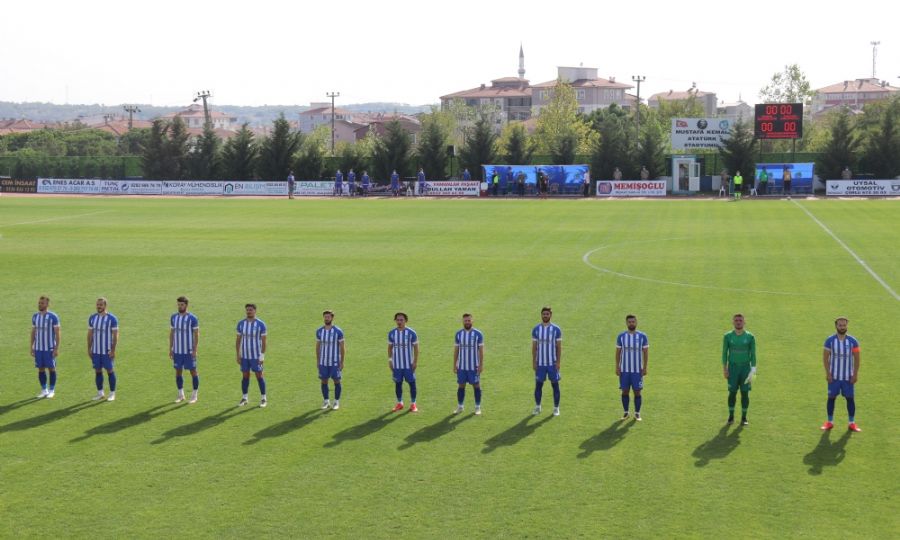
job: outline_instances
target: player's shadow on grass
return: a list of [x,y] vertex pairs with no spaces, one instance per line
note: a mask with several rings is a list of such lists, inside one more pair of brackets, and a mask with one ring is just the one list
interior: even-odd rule
[[[466,420],[471,418],[475,415],[463,415],[450,414],[437,422],[424,427],[412,433],[405,438],[405,442],[397,448],[403,450],[410,448],[418,443],[423,443],[432,441],[451,432],[460,424]],[[452,422],[452,418],[459,418],[457,422]]]
[[220,412],[206,417],[191,423],[174,428],[165,432],[157,439],[151,441],[151,444],[159,444],[167,442],[173,438],[190,436],[205,430],[215,427],[240,414],[254,409],[251,407],[245,407],[241,408],[229,407]]
[[96,435],[112,434],[149,421],[156,417],[160,416],[178,408],[176,405],[170,403],[159,405],[128,417],[122,418],[88,429],[84,434],[69,441],[71,443],[79,442]]
[[535,416],[529,415],[509,429],[490,438],[485,441],[485,448],[482,449],[482,453],[486,454],[490,453],[503,446],[513,446],[531,434],[540,427],[554,417],[548,415],[538,421],[530,422]]
[[0,427],[0,433],[11,431],[21,431],[37,427],[55,421],[60,420],[83,410],[85,410],[104,402],[100,401],[89,401],[79,403],[60,409],[55,410],[44,414],[14,422]]
[[258,443],[264,439],[281,436],[302,428],[314,421],[322,416],[322,412],[319,408],[305,412],[301,415],[265,428],[253,434],[251,439],[244,441],[243,445],[250,445]]
[[708,465],[711,460],[718,459],[722,459],[726,457],[740,445],[740,434],[743,429],[743,425],[738,425],[734,430],[729,433],[729,425],[725,424],[713,438],[699,445],[691,455],[696,458],[695,467],[702,467]]
[[382,429],[392,422],[401,417],[401,414],[388,412],[359,424],[351,427],[334,434],[332,440],[324,444],[323,447],[330,448],[335,447],[346,441],[362,439]]
[[601,450],[609,450],[623,440],[628,431],[635,422],[626,420],[616,420],[606,429],[586,440],[578,447],[583,451],[576,456],[583,459],[590,456],[593,452]]
[[39,401],[39,399],[32,397],[15,402],[0,406],[0,415],[1,415],[29,404]]
[[845,447],[850,438],[851,433],[848,429],[837,441],[833,442],[830,439],[830,429],[822,434],[816,447],[809,453],[804,456],[803,463],[809,466],[808,474],[816,476],[822,474],[824,467],[828,466],[835,467],[839,465],[846,457],[846,451]]

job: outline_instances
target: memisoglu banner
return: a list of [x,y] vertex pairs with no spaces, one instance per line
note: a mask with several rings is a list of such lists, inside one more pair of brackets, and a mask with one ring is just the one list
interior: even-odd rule
[[596,184],[596,197],[666,197],[666,182],[658,180],[599,180]]

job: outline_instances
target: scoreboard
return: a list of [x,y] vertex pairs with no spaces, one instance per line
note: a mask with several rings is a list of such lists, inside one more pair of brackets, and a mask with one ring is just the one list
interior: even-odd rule
[[755,138],[760,139],[798,139],[802,137],[803,103],[774,103],[772,104],[755,104]]

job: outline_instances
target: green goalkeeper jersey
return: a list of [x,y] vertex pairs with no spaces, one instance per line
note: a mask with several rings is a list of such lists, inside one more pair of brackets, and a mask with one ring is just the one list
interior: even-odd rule
[[732,365],[741,365],[749,363],[752,366],[756,366],[756,349],[755,338],[750,332],[746,331],[739,335],[733,330],[724,335],[723,341],[722,360],[723,365],[727,364]]

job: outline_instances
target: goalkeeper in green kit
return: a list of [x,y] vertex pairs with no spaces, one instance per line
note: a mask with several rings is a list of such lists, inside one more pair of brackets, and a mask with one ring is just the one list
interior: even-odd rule
[[756,348],[755,337],[749,332],[744,330],[744,318],[742,314],[734,314],[733,319],[734,330],[724,334],[722,360],[724,376],[728,383],[728,404],[729,414],[727,423],[731,425],[734,421],[734,413],[738,389],[740,390],[742,411],[741,424],[748,425],[747,412],[749,405],[749,395],[752,379],[756,373]]

